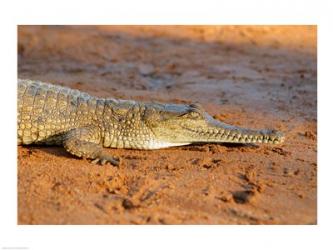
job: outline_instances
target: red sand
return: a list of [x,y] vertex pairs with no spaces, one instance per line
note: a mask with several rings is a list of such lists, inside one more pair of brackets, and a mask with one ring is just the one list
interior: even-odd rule
[[152,101],[184,103],[199,102],[211,114],[227,123],[253,128],[274,128],[285,132],[287,138],[283,145],[236,146],[208,144],[151,151],[108,149],[110,153],[121,158],[121,167],[99,166],[71,156],[62,147],[18,147],[18,224],[317,224],[317,111],[316,26],[221,26],[172,27],[84,26],[75,27],[67,26],[20,26],[18,33],[18,74],[20,78],[27,78],[51,82],[85,91],[96,96]]

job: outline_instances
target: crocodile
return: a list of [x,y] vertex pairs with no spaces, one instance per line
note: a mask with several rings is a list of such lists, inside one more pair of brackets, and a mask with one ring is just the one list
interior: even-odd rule
[[18,112],[17,127],[18,145],[40,144],[53,145],[61,145],[72,155],[82,158],[89,159],[94,163],[118,165],[120,160],[106,153],[103,147],[150,150],[199,143],[240,143],[244,144],[263,143],[277,144],[283,142],[285,137],[281,132],[273,129],[256,130],[230,125],[215,119],[205,111],[200,104],[168,104],[152,102],[142,102],[109,98],[99,98],[77,90],[34,80],[18,79]]

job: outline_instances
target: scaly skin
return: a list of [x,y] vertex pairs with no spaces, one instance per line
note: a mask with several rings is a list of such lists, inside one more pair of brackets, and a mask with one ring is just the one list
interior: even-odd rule
[[198,143],[212,142],[217,143],[270,143],[275,144],[283,142],[284,137],[281,133],[274,130],[252,130],[229,125],[214,119],[197,104],[184,105],[176,104],[146,103],[127,100],[106,99],[94,97],[80,91],[37,81],[18,79],[18,145],[38,144],[63,145],[66,150],[75,156],[92,159],[94,163],[100,162],[104,164],[108,162],[117,166],[119,161],[103,152],[103,147],[142,149],[154,149]]

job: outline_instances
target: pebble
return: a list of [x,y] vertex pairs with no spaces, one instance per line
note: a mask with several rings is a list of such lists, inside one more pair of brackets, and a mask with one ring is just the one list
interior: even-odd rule
[[153,74],[155,71],[155,69],[153,65],[149,64],[140,64],[139,67],[139,71],[141,75],[146,76]]

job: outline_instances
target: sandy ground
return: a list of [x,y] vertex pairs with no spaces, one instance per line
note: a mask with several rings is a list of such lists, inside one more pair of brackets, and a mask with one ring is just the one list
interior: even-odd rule
[[189,146],[150,151],[107,149],[111,154],[121,158],[121,167],[99,166],[71,156],[62,147],[18,147],[18,224],[317,224],[317,47],[316,26],[216,26],[171,27],[81,26],[77,27],[65,26],[19,26],[18,31],[18,77],[45,81],[82,90],[97,96],[152,101],[183,103],[199,102],[210,113],[224,122],[251,128],[273,128],[283,131],[287,136],[284,145],[235,146],[210,144]]

